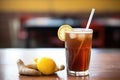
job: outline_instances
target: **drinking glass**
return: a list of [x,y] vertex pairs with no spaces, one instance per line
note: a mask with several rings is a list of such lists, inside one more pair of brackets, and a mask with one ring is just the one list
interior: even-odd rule
[[65,31],[65,43],[66,53],[67,69],[69,75],[78,76],[84,76],[89,75],[89,67],[90,59],[92,44],[92,39],[93,31],[92,29],[78,28],[73,28],[73,30],[71,31]]

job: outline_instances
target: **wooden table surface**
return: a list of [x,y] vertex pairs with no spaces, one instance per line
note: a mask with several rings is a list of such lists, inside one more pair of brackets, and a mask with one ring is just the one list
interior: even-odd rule
[[27,76],[19,75],[18,72],[17,64],[16,63],[18,59],[22,59],[25,63],[25,64],[34,63],[33,59],[37,57],[37,58],[44,57],[52,57],[50,58],[54,59],[58,66],[62,64],[66,65],[65,54],[65,49],[63,48],[28,48],[30,49],[24,48],[2,48],[4,49],[0,49],[0,80],[120,80],[120,49],[101,49],[93,48],[92,51],[90,67],[90,75],[85,77],[76,77],[67,75],[66,68],[65,69],[65,70],[57,72],[55,75],[47,76]]

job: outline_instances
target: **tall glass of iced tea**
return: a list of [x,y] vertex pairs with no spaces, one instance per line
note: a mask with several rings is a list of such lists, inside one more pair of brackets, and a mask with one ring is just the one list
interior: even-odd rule
[[65,41],[66,55],[67,65],[68,73],[69,75],[78,76],[84,76],[89,75],[89,70],[88,72],[89,68],[90,58],[91,53],[92,39],[93,30],[92,29],[78,28],[73,28],[73,30],[69,31],[65,31]]

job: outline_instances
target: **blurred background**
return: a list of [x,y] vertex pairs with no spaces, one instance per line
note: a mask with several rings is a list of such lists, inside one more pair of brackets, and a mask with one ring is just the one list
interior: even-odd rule
[[96,9],[93,19],[90,26],[94,31],[93,40],[93,47],[96,48],[120,48],[120,0],[0,0],[0,48],[28,48],[47,47],[64,47],[64,42],[60,41],[57,37],[57,30],[61,24],[68,24],[72,26],[73,27],[85,27],[90,14],[92,8]]

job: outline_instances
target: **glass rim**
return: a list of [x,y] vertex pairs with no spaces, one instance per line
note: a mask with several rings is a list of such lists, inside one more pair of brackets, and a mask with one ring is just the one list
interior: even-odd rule
[[65,33],[93,33],[93,29],[80,28],[73,28],[73,30],[69,31],[65,31]]

